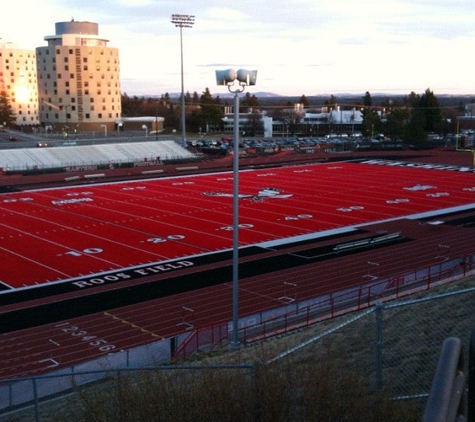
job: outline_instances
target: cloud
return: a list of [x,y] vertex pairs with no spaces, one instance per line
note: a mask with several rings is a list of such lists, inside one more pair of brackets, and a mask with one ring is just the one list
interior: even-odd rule
[[179,30],[169,21],[173,13],[191,14],[196,16],[194,28],[183,28],[185,83],[187,90],[201,92],[207,87],[214,85],[214,70],[218,68],[239,67],[258,69],[258,91],[278,91],[283,94],[337,90],[364,92],[373,89],[424,88],[473,91],[469,66],[458,66],[454,77],[454,61],[465,57],[473,49],[475,10],[472,0],[361,0],[355,3],[344,0],[242,0],[238,2],[175,0],[119,0],[112,3],[108,0],[44,0],[38,9],[36,0],[18,0],[8,5],[9,17],[2,22],[1,37],[9,39],[28,49],[47,44],[44,36],[54,34],[54,23],[72,19],[99,23],[100,36],[110,40],[109,45],[120,49],[122,88],[130,94],[162,89],[166,92],[178,92],[180,87],[180,45]]

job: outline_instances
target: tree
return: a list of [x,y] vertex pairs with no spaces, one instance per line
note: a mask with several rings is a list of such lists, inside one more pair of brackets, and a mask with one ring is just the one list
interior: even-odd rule
[[308,100],[305,95],[302,95],[299,100],[299,103],[304,105],[303,106],[304,108],[308,108],[309,107],[309,103]]
[[200,107],[193,110],[188,120],[189,128],[197,132],[203,131],[207,132],[214,128],[219,128],[222,124],[222,119],[224,115],[224,111],[220,105],[220,97],[214,98],[207,87],[202,94],[199,103]]
[[10,103],[7,93],[3,90],[0,94],[0,125],[3,125],[9,127],[15,124],[16,118]]
[[439,129],[442,118],[441,109],[438,100],[433,93],[428,87],[424,94],[420,98],[418,106],[422,111],[425,117],[425,125],[424,130],[429,133],[431,132],[435,132]]
[[404,139],[408,142],[411,142],[414,147],[421,147],[427,138],[427,134],[424,129],[426,125],[426,120],[424,112],[419,108],[414,108],[412,112],[410,120],[405,129]]
[[264,127],[260,113],[256,111],[252,111],[249,115],[243,129],[246,135],[250,136],[254,136],[257,134],[263,133],[264,129]]
[[372,99],[370,94],[367,90],[363,99],[362,119],[361,132],[364,137],[371,138],[377,133],[381,132],[382,124],[381,119],[377,111],[372,108]]
[[393,139],[402,139],[404,135],[407,124],[410,120],[410,113],[409,109],[399,104],[395,104],[397,105],[392,105],[386,117],[386,120],[384,124],[384,133]]
[[331,95],[330,98],[331,99],[325,100],[324,105],[329,107],[333,107],[337,104],[337,100],[335,96],[333,95]]
[[407,97],[405,98],[405,102],[411,109],[411,114],[410,119],[405,129],[404,139],[412,144],[416,147],[422,147],[425,142],[426,142],[428,133],[445,130],[442,124],[442,112],[438,100],[429,88],[422,95],[418,95],[413,92]]
[[367,90],[363,98],[363,106],[367,107],[371,107],[372,105],[372,99],[371,95]]
[[254,112],[254,109],[258,107],[258,100],[256,96],[252,95],[248,92],[247,91],[241,103],[241,111],[244,112],[248,110],[246,109],[250,109]]

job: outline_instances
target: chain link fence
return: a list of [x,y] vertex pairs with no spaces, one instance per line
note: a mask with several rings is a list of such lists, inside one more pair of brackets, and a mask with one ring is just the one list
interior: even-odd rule
[[[436,369],[442,344],[447,337],[459,337],[467,355],[470,342],[470,334],[475,326],[475,294],[474,279],[472,278],[462,284],[454,285],[455,290],[427,296],[422,293],[414,296],[409,300],[380,304],[359,313],[345,316],[316,326],[316,331],[304,330],[306,338],[300,337],[293,339],[295,346],[276,353],[266,361],[268,365],[281,360],[290,363],[304,362],[310,356],[325,359],[331,358],[337,365],[339,360],[346,368],[365,377],[376,391],[383,391],[396,400],[417,400],[422,410],[426,403]],[[47,376],[28,378],[16,382],[31,384],[34,393],[34,399],[28,408],[23,408],[12,413],[12,409],[5,409],[0,416],[0,422],[52,420],[47,415],[51,414],[51,402],[37,395],[38,382],[42,382]],[[88,374],[69,374],[56,381],[70,384],[72,392],[77,385],[85,385],[82,379],[87,379]],[[186,370],[185,367],[169,365],[166,370]],[[131,368],[112,370],[119,375],[120,371],[131,372]],[[55,409],[61,408],[60,401],[54,400]],[[104,371],[104,375],[110,374],[110,369]],[[227,355],[222,355],[220,360],[225,360]],[[52,412],[57,416],[59,409]],[[94,380],[102,378],[94,376]]]
[[297,362],[305,359],[310,355],[320,356],[323,360],[332,357],[356,372],[365,375],[375,390],[384,392],[395,399],[402,400],[419,400],[422,406],[425,404],[437,366],[441,347],[446,337],[458,337],[462,342],[465,354],[467,357],[471,331],[475,328],[475,282],[473,278],[457,290],[427,296],[422,293],[414,296],[409,300],[380,304],[355,316],[345,317],[343,322],[324,331],[271,359],[270,362],[290,357]]

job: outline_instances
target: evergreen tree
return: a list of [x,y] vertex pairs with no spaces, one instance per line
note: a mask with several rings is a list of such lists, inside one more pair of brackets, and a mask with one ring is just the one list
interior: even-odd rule
[[411,109],[411,117],[405,129],[404,139],[409,142],[417,148],[422,147],[425,142],[426,142],[428,133],[443,130],[442,121],[442,112],[438,100],[430,89],[426,89],[425,93],[421,95],[418,95],[413,92],[407,97],[405,98],[405,102]]
[[252,95],[248,92],[247,91],[244,98],[241,102],[241,104],[244,110],[245,109],[252,108],[253,109],[258,107],[258,100],[256,96],[254,95],[250,96]]
[[189,129],[197,132],[201,131],[207,132],[210,130],[221,127],[222,123],[222,117],[224,116],[224,112],[219,103],[219,99],[214,99],[209,90],[207,87],[202,94],[199,101],[200,107],[199,109],[194,109],[188,120]]
[[419,108],[414,108],[412,112],[410,120],[405,129],[404,140],[411,143],[415,148],[420,148],[427,138],[427,134],[424,129],[426,125],[426,118],[424,112]]
[[307,97],[304,95],[302,95],[299,100],[299,103],[302,104],[303,104],[304,108],[308,108],[309,107],[309,103]]
[[7,93],[3,90],[0,94],[0,125],[8,127],[12,127],[15,123],[16,117],[12,109]]
[[418,106],[422,110],[425,117],[425,125],[424,130],[429,133],[431,132],[435,132],[439,129],[442,119],[442,115],[440,106],[438,100],[435,96],[433,92],[428,88],[425,92],[420,98]]
[[325,100],[324,105],[330,107],[334,107],[337,103],[337,98],[333,95],[331,95],[330,98],[331,99]]
[[403,139],[405,132],[406,127],[410,119],[410,113],[409,109],[399,104],[395,104],[397,105],[392,106],[386,118],[386,121],[384,125],[384,133],[393,139]]
[[372,99],[370,94],[367,90],[363,99],[362,120],[361,131],[363,136],[368,138],[372,138],[375,134],[381,132],[382,122],[377,110],[372,108]]
[[371,107],[372,105],[372,99],[371,95],[367,90],[363,98],[363,106],[367,107]]

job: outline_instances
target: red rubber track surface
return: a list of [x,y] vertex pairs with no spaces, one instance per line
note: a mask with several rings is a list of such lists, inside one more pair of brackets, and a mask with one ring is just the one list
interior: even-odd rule
[[[299,236],[315,240],[315,245],[320,245],[317,234],[358,225],[373,233],[401,231],[414,241],[289,269],[248,277],[240,281],[240,315],[247,315],[285,305],[286,283],[296,283],[295,296],[301,301],[364,283],[369,261],[378,262],[377,275],[381,277],[399,273],[408,268],[423,268],[438,261],[441,244],[450,245],[450,255],[461,256],[475,248],[474,230],[446,225],[430,226],[405,218],[475,204],[475,173],[339,162],[240,172],[240,193],[248,196],[240,200],[240,246],[270,242],[278,244],[282,239]],[[0,197],[0,257],[3,263],[0,280],[12,290],[28,286],[38,286],[122,269],[215,252],[232,248],[232,173],[222,173],[109,184],[103,184],[5,194]],[[231,318],[231,282],[213,286],[38,327],[2,334],[0,338],[0,378],[45,372],[53,359],[63,366],[183,333],[184,307],[194,311],[185,317],[196,327]],[[299,247],[278,251],[269,250],[268,255],[298,253]],[[273,197],[258,195],[267,187],[280,189]],[[217,266],[231,265],[228,261],[213,264]],[[204,269],[200,267],[180,271],[189,272]],[[256,259],[248,256],[241,261]],[[356,236],[349,232],[348,239]],[[157,279],[168,277],[162,274]]]

